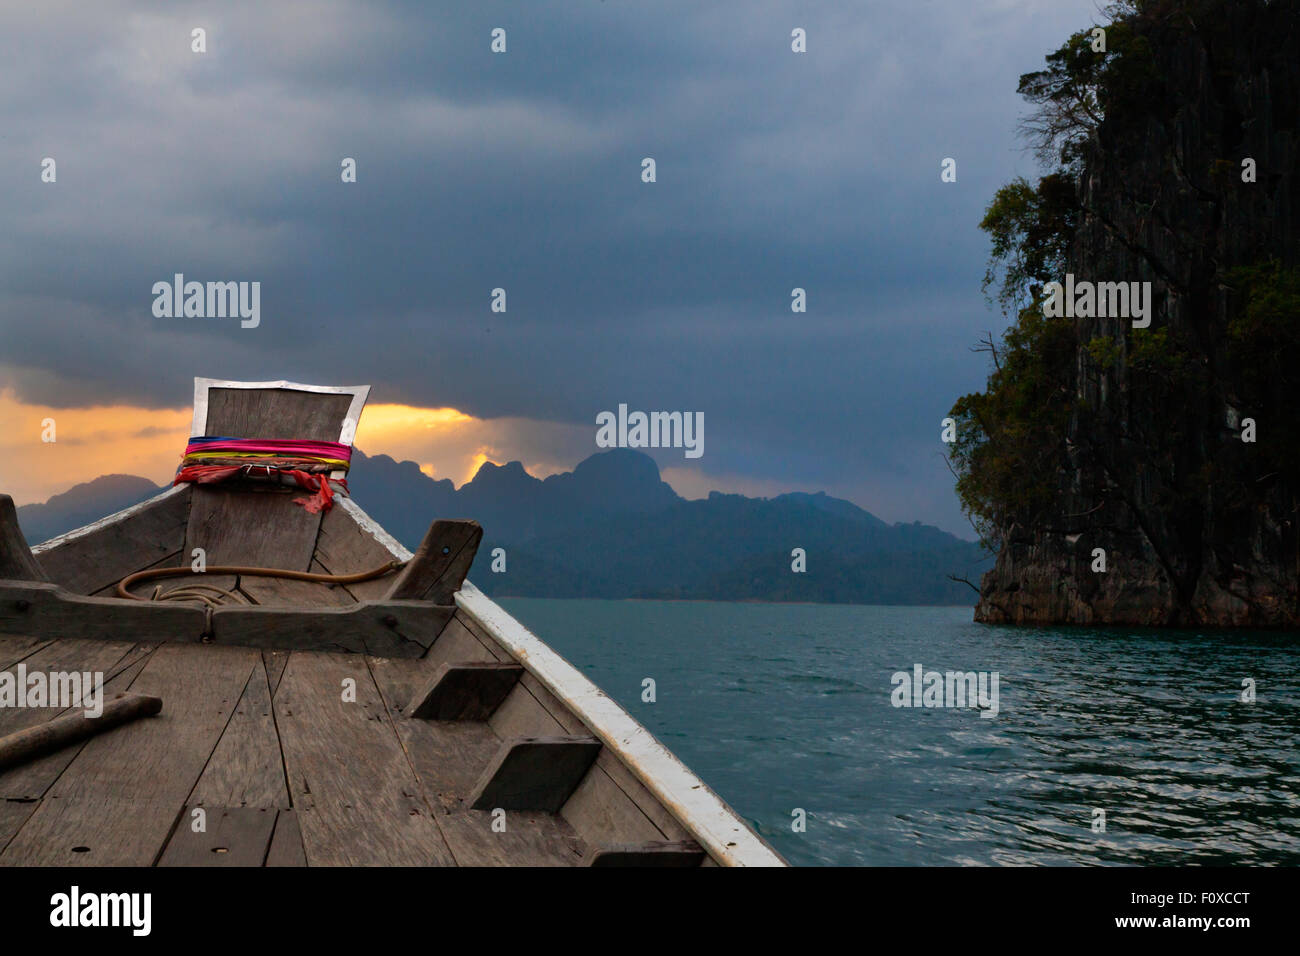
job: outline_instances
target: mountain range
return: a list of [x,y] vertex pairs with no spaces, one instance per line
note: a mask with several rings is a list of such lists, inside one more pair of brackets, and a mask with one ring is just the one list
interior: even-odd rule
[[[921,523],[888,524],[848,501],[819,494],[792,493],[764,499],[714,492],[701,501],[684,499],[662,480],[654,459],[634,450],[616,449],[590,456],[570,471],[537,480],[518,462],[485,465],[458,490],[450,480],[432,480],[413,462],[355,452],[348,484],[365,510],[408,548],[415,549],[433,517],[472,517],[483,525],[485,534],[470,576],[487,593],[502,596],[748,600],[883,604],[971,604],[975,595],[967,585],[949,580],[948,574],[974,579],[992,564],[982,546]],[[18,508],[19,520],[29,541],[35,543],[146,499],[161,490],[144,478],[112,474],[75,487],[47,501]],[[793,549],[806,553],[806,572],[792,571]],[[492,571],[494,549],[504,549],[505,573]]]

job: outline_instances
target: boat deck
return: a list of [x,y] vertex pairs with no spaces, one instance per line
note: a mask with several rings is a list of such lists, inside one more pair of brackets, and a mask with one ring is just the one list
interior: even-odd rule
[[[251,469],[213,484],[184,482],[139,505],[29,548],[10,498],[0,494],[0,675],[81,672],[102,673],[106,697],[161,698],[161,713],[116,726],[107,720],[89,738],[0,771],[0,865],[584,865],[613,866],[783,865],[784,861],[728,806],[609,697],[466,580],[483,531],[472,519],[435,519],[414,554],[402,547],[340,489],[333,506],[320,511],[298,506],[301,491],[270,475],[260,482]],[[198,380],[192,434],[348,442],[368,389]],[[74,710],[51,731],[22,734],[60,716],[56,707],[0,706],[0,742],[16,762],[32,738],[70,739],[84,728]],[[328,582],[286,579],[283,573],[331,577]],[[126,578],[144,572],[156,575],[131,586]],[[140,600],[117,597],[119,584]]]
[[[424,865],[581,865],[592,848],[613,841],[685,841],[688,836],[618,761],[603,754],[559,812],[510,810],[495,830],[492,811],[470,809],[466,801],[506,740],[524,735],[581,733],[582,726],[528,674],[487,721],[431,721],[402,715],[411,698],[444,660],[496,661],[502,653],[462,615],[453,620],[426,659],[391,659],[352,653],[271,650],[211,644],[38,639],[0,635],[0,670],[103,672],[106,699],[127,690],[163,698],[162,714],[121,726],[38,760],[0,773],[0,865]],[[59,716],[55,709],[0,708],[0,735]],[[204,832],[194,832],[197,808],[206,816]]]

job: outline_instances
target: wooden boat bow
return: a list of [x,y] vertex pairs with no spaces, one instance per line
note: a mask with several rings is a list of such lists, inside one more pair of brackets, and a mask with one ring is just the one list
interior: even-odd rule
[[[785,865],[748,824],[607,694],[466,580],[484,532],[474,520],[435,519],[415,553],[404,548],[349,497],[342,469],[323,473],[335,495],[317,512],[294,502],[303,490],[255,467],[235,480],[208,484],[182,483],[141,504],[29,549],[10,500],[0,495],[0,657],[37,666],[103,673],[106,690],[159,697],[169,702],[158,717],[93,736],[58,766],[51,759],[0,774],[1,795],[27,809],[1,844],[0,864],[202,865]],[[196,380],[193,435],[339,443],[350,447],[370,388]],[[146,588],[166,578],[182,578],[176,600],[150,600]],[[15,730],[22,711],[0,708],[0,737]],[[206,831],[174,824],[206,813]],[[238,595],[241,604],[209,599],[212,593]],[[202,574],[190,569],[197,552],[205,559]]]

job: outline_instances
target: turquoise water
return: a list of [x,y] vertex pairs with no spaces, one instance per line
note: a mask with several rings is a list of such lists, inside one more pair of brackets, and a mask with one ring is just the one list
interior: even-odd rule
[[[1300,864],[1300,639],[1295,635],[996,627],[972,624],[970,608],[941,608],[505,599],[501,603],[629,710],[796,865],[1051,864]],[[998,671],[999,713],[987,720],[976,710],[893,707],[891,675],[919,663],[927,670]],[[642,679],[655,679],[657,702],[642,703]],[[791,832],[793,809],[807,811],[806,833]],[[1254,679],[1257,700],[1241,703],[1242,678]],[[1095,809],[1105,810],[1106,833],[1092,832]]]

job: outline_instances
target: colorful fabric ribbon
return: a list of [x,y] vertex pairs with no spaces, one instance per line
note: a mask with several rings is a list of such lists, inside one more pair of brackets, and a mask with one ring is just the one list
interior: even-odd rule
[[[312,514],[330,510],[333,503],[333,492],[327,472],[349,469],[352,447],[335,441],[242,439],[219,436],[202,436],[190,438],[173,485],[188,482],[211,484],[227,480],[242,473],[254,477],[264,468],[267,477],[283,475],[292,478],[299,487],[314,493],[311,497],[299,498],[293,500]],[[346,491],[348,483],[341,479],[336,482]]]
[[345,470],[349,467],[352,450],[349,445],[328,441],[243,439],[213,436],[191,437],[183,457],[184,462],[193,462],[214,459],[248,459],[256,463],[261,459],[318,464]]

